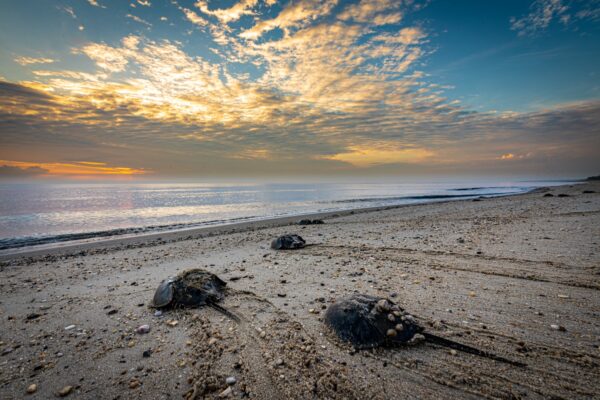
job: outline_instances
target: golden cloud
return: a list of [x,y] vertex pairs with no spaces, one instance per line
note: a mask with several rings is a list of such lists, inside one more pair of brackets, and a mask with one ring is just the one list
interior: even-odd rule
[[372,147],[364,145],[350,146],[347,152],[321,157],[325,159],[345,162],[357,167],[369,167],[384,164],[407,163],[418,163],[423,162],[434,155],[434,152],[424,148],[398,148],[396,143],[390,143],[386,146],[380,143]]
[[307,21],[311,22],[322,16],[329,14],[339,0],[327,0],[323,1],[315,0],[301,0],[290,2],[275,18],[268,20],[264,20],[259,22],[251,28],[246,30],[239,35],[243,38],[253,40],[259,38],[263,33],[279,28],[287,31],[288,28],[300,26]]
[[35,168],[45,169],[45,173],[40,176],[87,176],[91,177],[98,176],[121,176],[140,175],[150,173],[146,170],[127,167],[120,167],[110,166],[105,163],[99,162],[82,161],[67,163],[51,163],[25,162],[5,160],[0,160],[0,165],[12,167],[17,167],[22,169]]
[[226,9],[220,9],[210,10],[208,7],[208,2],[204,0],[200,0],[195,3],[195,5],[202,13],[216,17],[220,22],[225,24],[239,20],[242,15],[255,15],[256,13],[252,11],[252,8],[258,4],[258,0],[243,0]]
[[14,59],[14,61],[23,66],[34,64],[42,64],[53,63],[57,61],[55,60],[50,58],[42,57],[37,57],[39,58],[33,57],[19,56]]

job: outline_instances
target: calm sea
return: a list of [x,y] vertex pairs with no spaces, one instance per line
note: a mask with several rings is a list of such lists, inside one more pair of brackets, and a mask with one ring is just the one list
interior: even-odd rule
[[308,184],[255,184],[149,183],[123,184],[78,183],[58,184],[24,184],[8,183],[0,184],[0,252],[9,252],[31,246],[65,243],[84,240],[99,240],[105,238],[186,229],[195,227],[326,211],[427,202],[522,193],[538,187],[563,184],[567,181],[528,182],[476,183],[330,183]]

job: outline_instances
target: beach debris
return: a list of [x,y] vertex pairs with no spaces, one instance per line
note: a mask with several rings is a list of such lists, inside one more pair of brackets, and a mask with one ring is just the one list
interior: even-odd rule
[[74,389],[73,386],[64,386],[58,393],[58,395],[61,397],[65,397],[72,393],[73,389]]
[[37,390],[37,385],[35,384],[31,384],[27,387],[26,391],[28,394],[32,394],[36,392]]
[[75,325],[69,325],[64,328],[66,330],[71,330],[75,328]]
[[343,341],[351,343],[357,349],[367,349],[377,347],[388,347],[421,341],[425,341],[452,349],[476,355],[519,366],[525,365],[442,337],[424,332],[424,328],[417,323],[414,317],[389,299],[377,297],[365,294],[354,294],[337,301],[327,309],[324,319],[325,324]]
[[235,377],[231,376],[226,378],[226,384],[230,386],[235,384],[237,381]]
[[232,391],[231,387],[228,387],[220,393],[219,394],[218,396],[221,398],[229,397],[232,393]]
[[239,318],[218,304],[225,297],[226,283],[216,275],[202,269],[190,269],[183,272],[174,277],[169,277],[161,282],[155,292],[153,299],[153,307],[160,308],[195,307],[209,306],[235,321],[239,321]]
[[320,219],[312,219],[314,220],[308,219],[303,219],[298,222],[298,225],[311,225],[324,224],[324,221]]
[[140,326],[134,331],[138,334],[145,334],[150,332],[150,326],[146,324]]
[[161,310],[157,310],[154,312],[154,316],[156,317],[160,317],[162,316],[162,312]]
[[306,242],[301,236],[294,234],[287,234],[289,235],[284,235],[277,238],[273,240],[271,244],[271,248],[275,250],[286,250],[297,249],[305,247]]

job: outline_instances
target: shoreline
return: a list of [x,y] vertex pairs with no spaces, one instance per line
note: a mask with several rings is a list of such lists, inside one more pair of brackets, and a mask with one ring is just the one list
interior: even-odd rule
[[412,206],[418,206],[451,202],[471,201],[478,199],[499,198],[525,195],[534,192],[551,188],[567,187],[584,183],[575,181],[569,184],[547,187],[534,188],[527,191],[518,193],[487,195],[465,195],[465,198],[455,199],[432,199],[428,201],[406,204],[366,207],[361,207],[350,209],[304,213],[283,216],[269,217],[253,220],[192,227],[188,228],[145,233],[134,235],[113,236],[60,242],[55,242],[38,245],[18,247],[0,250],[0,263],[20,258],[35,257],[47,255],[61,255],[88,250],[118,248],[125,246],[139,246],[150,245],[161,242],[167,243],[177,241],[257,229],[262,229],[290,225],[302,218],[313,219],[327,219],[352,215],[356,213],[366,213]]

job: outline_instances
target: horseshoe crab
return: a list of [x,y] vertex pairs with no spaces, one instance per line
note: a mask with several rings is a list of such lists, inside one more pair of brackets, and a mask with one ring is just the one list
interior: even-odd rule
[[294,234],[284,235],[277,238],[273,240],[271,244],[271,248],[275,250],[285,250],[296,249],[305,247],[306,242],[303,238],[298,235]]
[[303,219],[298,222],[298,225],[313,225],[324,224],[324,221],[320,219],[312,219],[314,220],[308,219]]
[[466,345],[425,332],[423,327],[419,325],[411,315],[389,299],[380,298],[364,294],[354,294],[348,297],[341,299],[329,307],[325,314],[324,321],[342,341],[350,342],[356,349],[365,349],[377,347],[390,347],[400,345],[415,339],[417,334],[422,335],[428,342],[472,354],[519,366],[525,365]]
[[152,303],[155,308],[196,307],[209,306],[231,318],[237,321],[240,319],[218,304],[225,297],[226,283],[217,276],[207,271],[200,269],[190,269],[183,272],[174,277],[169,277],[161,282],[155,292]]

